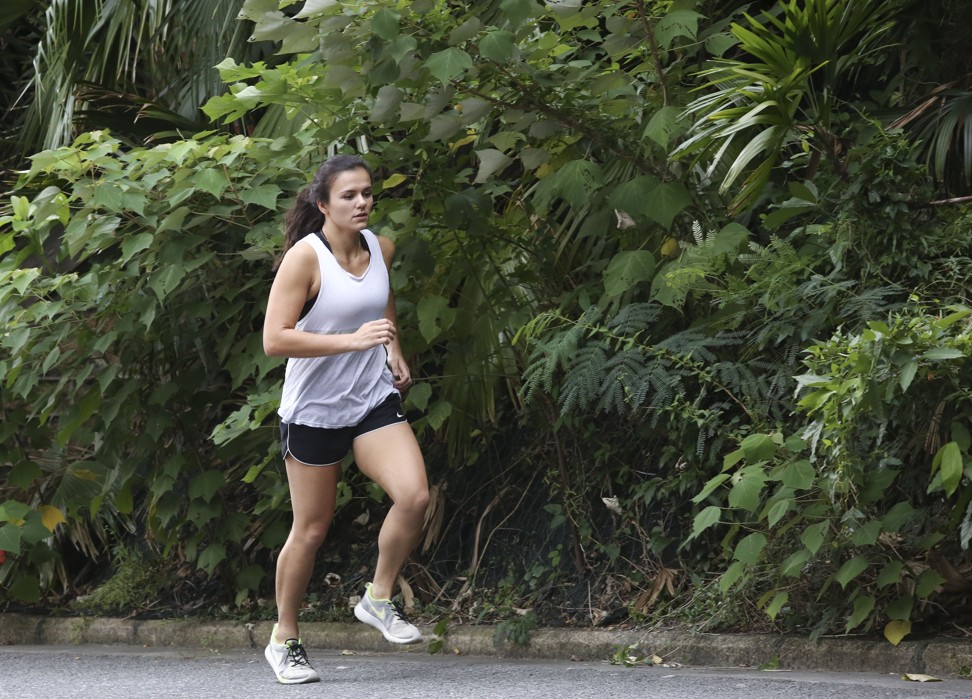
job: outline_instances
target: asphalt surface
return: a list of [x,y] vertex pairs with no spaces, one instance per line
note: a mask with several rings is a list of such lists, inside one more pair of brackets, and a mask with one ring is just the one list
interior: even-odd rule
[[[103,699],[258,697],[339,697],[500,698],[617,699],[625,697],[679,699],[831,699],[904,699],[923,697],[972,698],[972,640],[959,638],[908,639],[896,646],[879,637],[809,638],[766,634],[705,634],[673,629],[537,629],[524,645],[498,642],[495,627],[451,624],[436,653],[432,653],[433,628],[422,628],[427,642],[403,647],[387,643],[380,634],[362,623],[302,623],[303,642],[324,681],[315,685],[279,686],[262,655],[272,623],[206,619],[147,620],[0,614],[0,699],[66,698]],[[657,660],[628,668],[608,661],[632,656]],[[904,675],[924,675],[941,681],[905,681]]]
[[351,699],[402,697],[481,699],[511,698],[638,699],[895,699],[968,699],[972,694],[972,681],[956,680],[934,683],[905,682],[898,676],[861,673],[769,672],[746,669],[704,669],[639,666],[628,668],[603,661],[518,660],[492,657],[432,656],[424,651],[392,654],[321,652],[312,653],[310,658],[322,676],[321,683],[286,687],[276,682],[259,649],[220,651],[143,648],[124,646],[0,646],[0,699],[82,698],[87,699],[158,699],[204,697],[208,699],[261,697],[339,697]]

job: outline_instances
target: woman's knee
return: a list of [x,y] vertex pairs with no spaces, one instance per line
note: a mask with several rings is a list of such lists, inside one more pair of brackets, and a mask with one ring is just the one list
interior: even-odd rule
[[424,515],[429,503],[429,491],[427,486],[416,486],[398,494],[394,501],[395,505],[409,512]]
[[312,522],[308,523],[295,523],[291,531],[291,539],[298,543],[303,547],[316,549],[320,547],[326,538],[329,528],[329,523],[325,522]]

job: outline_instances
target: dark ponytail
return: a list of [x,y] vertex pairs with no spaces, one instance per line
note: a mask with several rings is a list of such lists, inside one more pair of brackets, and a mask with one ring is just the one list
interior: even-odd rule
[[361,157],[356,155],[338,155],[326,160],[316,173],[312,183],[299,192],[293,206],[285,213],[284,224],[285,238],[283,252],[274,265],[275,270],[284,254],[298,241],[306,235],[322,228],[325,218],[318,206],[318,202],[328,203],[331,185],[336,176],[343,172],[363,168],[372,178],[372,170]]

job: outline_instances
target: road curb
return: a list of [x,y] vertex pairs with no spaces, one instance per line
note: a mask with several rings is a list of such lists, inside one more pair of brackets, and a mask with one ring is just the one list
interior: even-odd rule
[[[656,631],[584,629],[540,629],[533,633],[527,646],[495,642],[496,626],[451,625],[439,652],[460,655],[532,659],[609,660],[625,647],[638,656],[659,656],[665,663],[697,667],[751,667],[770,666],[780,669],[845,672],[869,672],[883,674],[923,673],[942,678],[972,677],[972,641],[949,639],[903,642],[894,647],[885,641],[850,638],[826,638],[813,641],[801,637],[761,634],[708,634],[666,630]],[[92,617],[55,618],[17,614],[0,614],[0,645],[124,645],[240,650],[262,648],[273,624],[269,622],[250,623],[195,619],[139,620]],[[389,644],[370,628],[360,624],[306,622],[301,625],[303,640],[308,647],[356,652],[428,653],[429,643],[400,647]],[[432,628],[422,628],[426,638],[433,638]]]

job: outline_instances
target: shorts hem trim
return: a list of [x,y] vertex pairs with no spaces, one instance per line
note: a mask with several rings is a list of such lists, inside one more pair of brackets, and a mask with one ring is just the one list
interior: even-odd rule
[[396,422],[389,423],[385,425],[379,426],[364,432],[358,434],[353,438],[352,443],[361,437],[387,428],[395,425],[402,424],[409,424],[407,419],[404,418]]
[[314,467],[339,466],[343,458],[333,462],[321,463],[311,463],[302,460],[296,455],[288,449],[284,457],[284,461],[286,461],[286,457],[290,456],[300,464],[305,466]]

